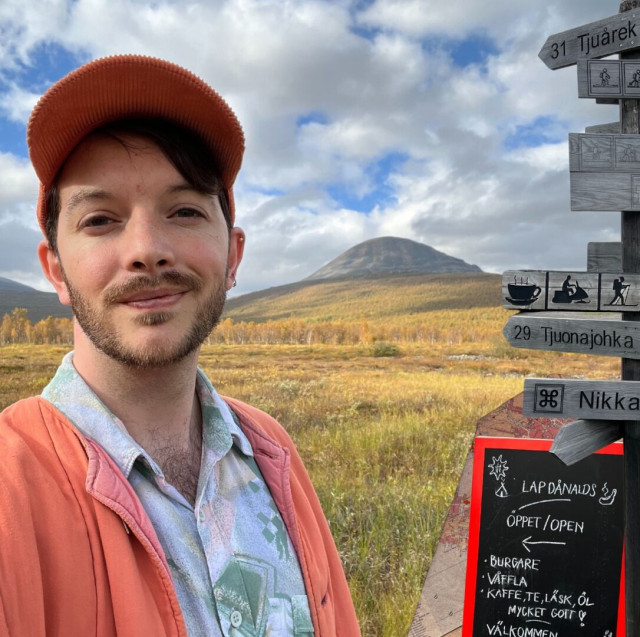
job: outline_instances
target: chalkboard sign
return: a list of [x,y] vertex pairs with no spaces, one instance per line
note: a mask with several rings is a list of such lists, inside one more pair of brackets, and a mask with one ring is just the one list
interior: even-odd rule
[[495,636],[500,637],[620,637],[624,635],[623,554],[623,473],[622,444],[616,443],[570,467],[548,452],[552,441],[496,438],[476,438],[463,629],[463,637]]

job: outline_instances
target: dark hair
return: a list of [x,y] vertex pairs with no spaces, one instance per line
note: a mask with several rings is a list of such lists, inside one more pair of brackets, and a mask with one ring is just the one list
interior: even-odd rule
[[[144,138],[156,144],[175,168],[196,191],[213,196],[217,194],[227,226],[231,230],[231,217],[229,203],[221,182],[219,169],[212,153],[199,136],[184,127],[162,119],[125,119],[109,123],[93,131],[90,135],[99,135],[117,140],[128,148],[131,146],[122,139],[122,135],[133,135]],[[62,166],[53,184],[45,193],[47,215],[45,221],[45,234],[51,248],[57,251],[57,229],[60,210],[60,201],[57,183]]]

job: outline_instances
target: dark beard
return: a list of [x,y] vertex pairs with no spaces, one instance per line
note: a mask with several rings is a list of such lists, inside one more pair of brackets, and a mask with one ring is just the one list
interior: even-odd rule
[[[145,351],[139,351],[124,345],[115,333],[105,316],[89,304],[86,299],[71,285],[63,271],[63,276],[67,287],[74,315],[82,329],[95,347],[111,358],[124,365],[140,369],[158,368],[177,363],[199,348],[219,322],[226,300],[225,277],[219,281],[212,293],[197,309],[191,327],[182,340],[170,349]],[[165,284],[177,285],[196,293],[202,289],[202,284],[199,278],[171,270],[156,277],[139,276],[122,285],[110,288],[104,292],[104,302],[106,307],[116,303],[118,299],[144,289],[159,287]],[[159,325],[172,319],[172,312],[150,312],[140,315],[137,320],[140,324],[148,326]]]

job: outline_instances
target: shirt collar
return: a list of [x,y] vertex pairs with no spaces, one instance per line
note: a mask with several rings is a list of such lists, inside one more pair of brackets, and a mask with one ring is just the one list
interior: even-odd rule
[[[129,434],[124,423],[114,415],[91,389],[73,366],[73,352],[69,352],[63,359],[54,377],[42,392],[42,397],[50,402],[72,421],[79,431],[102,446],[118,466],[127,479],[134,464],[139,457],[158,475],[162,475],[161,469],[149,455]],[[196,383],[196,389],[202,409],[203,427],[203,449],[215,460],[219,460],[234,444],[245,456],[253,456],[251,445],[239,426],[227,403],[221,399],[204,373],[198,369]]]

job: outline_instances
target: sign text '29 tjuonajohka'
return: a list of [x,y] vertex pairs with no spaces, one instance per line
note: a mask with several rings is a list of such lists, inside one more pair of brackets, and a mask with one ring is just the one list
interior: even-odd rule
[[503,331],[505,337],[511,345],[518,348],[579,353],[640,359],[640,322],[623,321],[613,318],[591,318],[559,317],[555,314],[525,312],[510,317]]

